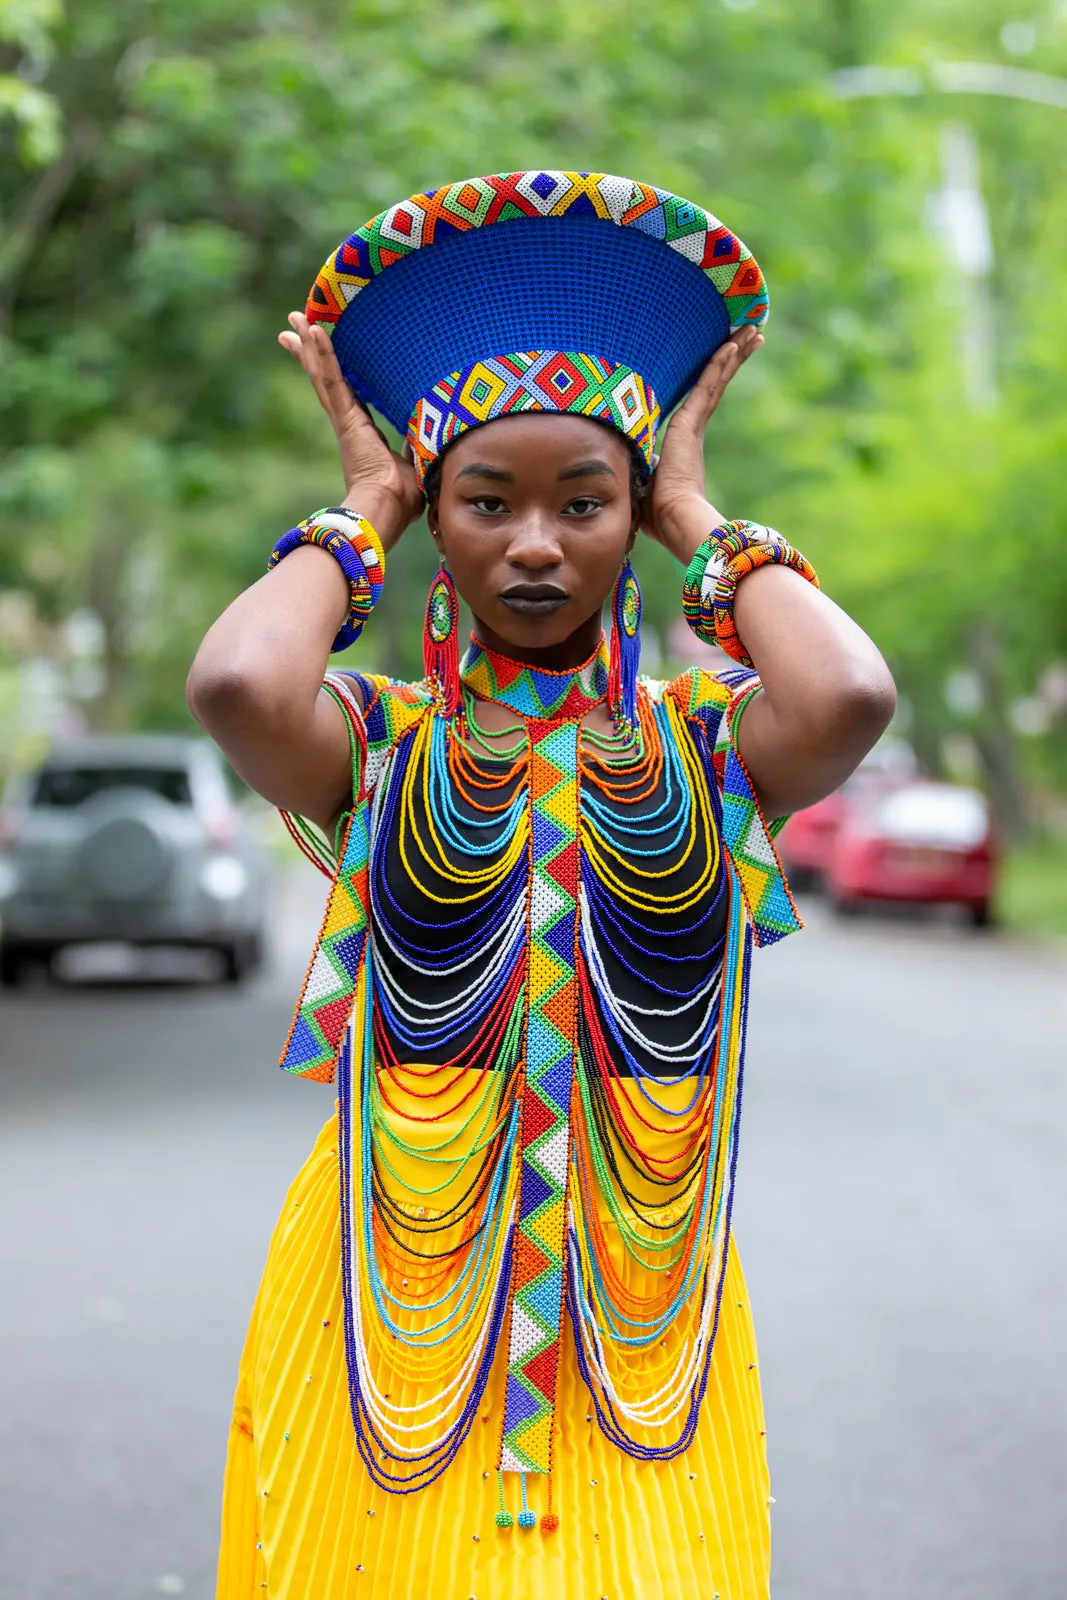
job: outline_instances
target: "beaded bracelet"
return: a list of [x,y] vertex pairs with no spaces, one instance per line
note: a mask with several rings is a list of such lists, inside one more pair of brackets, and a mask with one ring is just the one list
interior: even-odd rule
[[337,560],[349,582],[350,592],[349,614],[331,646],[332,653],[345,649],[358,638],[382,592],[385,570],[384,552],[378,534],[367,519],[346,507],[327,507],[317,512],[279,539],[271,553],[268,563],[269,571],[301,544],[314,544],[325,550]]
[[682,595],[683,612],[690,627],[703,642],[717,644],[725,653],[746,667],[754,666],[738,636],[732,615],[737,587],[742,578],[761,566],[769,564],[785,564],[818,588],[820,583],[811,564],[773,529],[752,522],[736,521],[715,528],[698,548],[685,574]]

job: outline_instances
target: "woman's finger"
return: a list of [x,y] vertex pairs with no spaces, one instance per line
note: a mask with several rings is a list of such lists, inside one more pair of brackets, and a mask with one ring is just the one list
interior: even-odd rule
[[716,409],[727,386],[741,366],[763,342],[763,336],[755,329],[747,328],[738,331],[717,350],[701,374],[678,414],[697,431],[702,432]]
[[294,331],[290,338],[299,341],[299,352],[294,351],[313,385],[317,396],[337,434],[351,429],[356,420],[352,414],[354,410],[360,410],[341,372],[331,340],[320,326],[310,323],[303,313],[293,312],[288,319]]
[[299,345],[297,350],[289,340],[287,345],[297,357],[314,388],[320,403],[333,421],[333,407],[323,378],[320,352],[312,328],[304,314],[300,312],[291,312],[288,320]]
[[704,369],[690,393],[672,421],[672,428],[680,420],[697,432],[702,434],[740,360],[740,353],[733,341],[729,341],[718,350]]
[[342,374],[332,342],[321,326],[316,325],[309,331],[322,384],[329,398],[331,411],[338,421],[344,421],[352,409],[358,404]]

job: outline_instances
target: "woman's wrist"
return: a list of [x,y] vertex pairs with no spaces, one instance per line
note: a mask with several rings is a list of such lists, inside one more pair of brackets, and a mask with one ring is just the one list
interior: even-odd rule
[[700,546],[713,530],[724,523],[725,519],[703,495],[695,493],[677,499],[656,517],[661,542],[684,567],[688,567]]
[[276,543],[269,558],[268,569],[274,568],[283,560],[305,546],[316,546],[331,555],[350,586],[348,614],[334,640],[330,651],[342,651],[357,639],[381,593],[385,572],[384,549],[377,531],[367,516],[348,507],[325,507],[290,530]]
[[380,541],[383,550],[386,554],[395,546],[406,527],[402,508],[397,497],[381,487],[357,484],[347,491],[341,506],[359,515],[372,525]]
[[810,563],[772,528],[745,521],[735,521],[713,526],[692,557],[683,580],[682,605],[685,618],[696,635],[706,642],[717,644],[728,655],[748,668],[754,665],[738,633],[733,607],[741,580],[765,565],[779,565],[790,568],[818,589],[818,579]]

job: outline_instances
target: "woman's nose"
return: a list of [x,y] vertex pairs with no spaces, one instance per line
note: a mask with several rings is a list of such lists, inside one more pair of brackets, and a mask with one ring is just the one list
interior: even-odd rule
[[532,513],[522,519],[513,529],[508,543],[507,558],[510,564],[532,571],[558,568],[564,561],[564,552],[552,519],[537,513]]

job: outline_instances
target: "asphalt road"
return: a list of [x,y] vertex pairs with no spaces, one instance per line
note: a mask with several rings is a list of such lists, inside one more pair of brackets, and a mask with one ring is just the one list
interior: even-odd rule
[[[1067,1270],[1067,960],[1006,940],[910,923],[833,924],[813,906],[808,931],[757,958],[737,1229],[757,1318],[774,1479],[776,1600],[1061,1600],[1067,1589]],[[317,914],[318,880],[297,876],[283,889],[270,971],[239,993],[195,985],[40,988],[0,1001],[0,1595],[5,1600],[147,1600],[161,1593],[210,1600],[225,1432],[239,1348],[274,1214],[331,1101],[328,1090],[283,1078],[273,1067]]]

